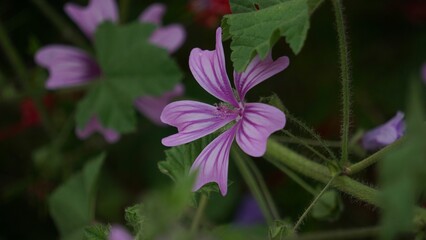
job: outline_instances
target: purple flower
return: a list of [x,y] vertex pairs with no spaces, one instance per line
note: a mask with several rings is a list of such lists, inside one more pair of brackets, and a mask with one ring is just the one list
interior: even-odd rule
[[132,240],[134,239],[132,235],[130,234],[128,230],[123,227],[119,225],[113,225],[110,230],[110,234],[109,235],[108,240]]
[[243,151],[252,156],[259,157],[265,153],[267,140],[272,133],[284,127],[286,120],[284,113],[272,106],[260,103],[246,103],[244,99],[247,92],[254,86],[285,69],[289,65],[289,60],[286,56],[273,61],[270,55],[263,61],[258,56],[250,63],[245,72],[241,73],[234,72],[234,80],[237,96],[235,96],[226,72],[224,55],[222,43],[222,29],[218,28],[216,34],[216,50],[210,51],[196,48],[191,51],[189,62],[190,70],[199,84],[208,92],[223,102],[214,106],[194,101],[177,101],[166,106],[161,115],[161,119],[164,123],[177,127],[178,133],[162,139],[162,143],[167,146],[176,146],[190,142],[210,134],[232,122],[232,126],[211,142],[199,155],[192,166],[191,171],[198,171],[198,176],[193,191],[197,190],[207,183],[216,181],[223,196],[227,194],[227,181],[229,154],[234,137]]
[[76,135],[81,139],[86,139],[90,136],[96,132],[102,134],[106,141],[110,143],[114,143],[118,141],[120,138],[120,134],[114,130],[103,127],[97,117],[92,117],[86,125],[84,129],[76,129]]
[[[59,45],[49,45],[39,50],[35,56],[35,60],[39,65],[48,69],[49,73],[49,77],[46,83],[46,88],[51,89],[58,89],[78,86],[86,84],[92,81],[96,81],[101,75],[102,71],[94,58],[84,51],[74,47]],[[91,0],[88,6],[84,7],[71,3],[65,4],[65,11],[69,16],[80,28],[88,38],[92,40],[97,27],[102,23],[107,21],[118,22],[118,8],[114,0]],[[139,17],[139,22],[145,22],[152,23],[158,26],[150,38],[151,43],[166,49],[171,53],[177,50],[184,42],[186,35],[182,26],[177,24],[172,24],[165,27],[161,26],[161,21],[166,9],[165,5],[159,4],[151,4]],[[135,106],[140,112],[144,114],[156,124],[161,124],[160,117],[161,111],[173,98],[183,94],[183,85],[177,85],[173,90],[165,93],[161,96],[145,96],[138,98],[135,102]],[[93,115],[93,118],[84,129],[77,129],[77,135],[81,138],[86,138],[94,132],[101,132],[109,142],[113,142],[119,139],[119,134],[111,129],[105,129],[98,120]]]
[[377,150],[390,144],[394,142],[404,135],[405,129],[404,115],[402,112],[398,112],[394,117],[384,124],[373,129],[369,131],[363,136],[362,143],[364,149],[371,151]]
[[261,210],[258,204],[255,199],[251,196],[245,196],[238,209],[234,221],[234,223],[240,226],[249,226],[259,224],[265,223],[265,219]]

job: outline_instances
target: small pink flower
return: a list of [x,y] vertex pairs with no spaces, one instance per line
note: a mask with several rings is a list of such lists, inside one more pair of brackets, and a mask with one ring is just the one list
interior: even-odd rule
[[134,239],[132,235],[131,235],[129,231],[120,225],[113,225],[110,230],[109,237],[108,235],[108,240],[132,240]]
[[197,81],[205,90],[223,102],[214,106],[194,101],[177,101],[166,106],[161,115],[161,120],[165,123],[178,128],[178,133],[162,139],[162,143],[167,146],[176,146],[190,142],[212,133],[232,122],[232,127],[227,130],[210,143],[199,155],[192,166],[191,171],[198,171],[198,176],[193,191],[197,190],[207,183],[216,181],[223,196],[227,194],[227,181],[229,154],[234,137],[243,151],[252,156],[259,157],[265,153],[267,140],[272,133],[284,127],[286,120],[284,113],[272,106],[260,103],[246,103],[244,99],[246,94],[251,88],[272,76],[284,70],[289,64],[289,58],[281,57],[274,61],[270,55],[263,61],[258,56],[250,63],[245,72],[241,73],[234,72],[234,80],[237,96],[235,96],[226,72],[224,55],[222,43],[222,29],[218,28],[216,34],[216,50],[210,51],[196,48],[191,51],[189,62],[190,70]]
[[[49,77],[46,83],[46,88],[51,89],[58,89],[79,86],[95,81],[101,76],[102,71],[94,58],[84,51],[74,47],[61,45],[48,45],[37,52],[35,58],[37,64],[46,68],[49,70]],[[69,17],[77,24],[85,35],[91,40],[93,40],[95,31],[100,24],[107,21],[118,22],[118,8],[114,0],[91,0],[88,6],[84,7],[71,3],[66,4],[64,8]],[[150,38],[151,43],[166,49],[171,53],[175,52],[183,43],[186,37],[185,31],[181,25],[177,24],[173,24],[166,26],[161,26],[161,21],[166,9],[163,4],[152,4],[138,18],[140,22],[152,23],[158,26]],[[135,101],[136,108],[155,123],[161,125],[159,119],[162,108],[174,98],[183,94],[183,85],[177,85],[173,90],[165,93],[161,96],[157,97],[151,96],[143,96]],[[97,119],[95,115],[85,128],[76,130],[80,138],[86,138],[88,133],[99,132],[108,132],[118,136],[111,139],[118,139],[120,134],[111,129],[105,129],[98,120],[92,120]],[[109,142],[115,142],[107,138],[107,135],[103,134]]]

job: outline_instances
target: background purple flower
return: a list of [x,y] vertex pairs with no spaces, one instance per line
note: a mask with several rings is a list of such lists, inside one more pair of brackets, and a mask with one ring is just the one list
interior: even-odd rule
[[261,210],[258,204],[254,198],[250,195],[246,195],[240,203],[240,206],[238,207],[236,215],[234,219],[234,223],[237,225],[242,226],[248,226],[260,224],[265,223],[265,219]]
[[197,190],[209,182],[216,182],[219,186],[222,196],[227,194],[227,181],[229,154],[234,138],[243,151],[252,156],[259,157],[265,153],[267,140],[272,133],[284,127],[286,119],[284,113],[278,109],[269,105],[260,103],[246,103],[244,99],[245,95],[251,88],[270,77],[282,71],[289,65],[288,57],[282,57],[274,61],[270,55],[263,61],[258,56],[252,60],[244,73],[234,73],[234,81],[238,97],[236,98],[227,75],[222,42],[222,30],[218,28],[216,34],[216,50],[210,51],[196,48],[191,51],[189,62],[190,69],[196,80],[205,90],[223,102],[215,106],[193,101],[178,101],[165,106],[160,119],[165,123],[178,128],[178,133],[162,139],[162,143],[167,146],[176,146],[193,141],[216,131],[232,122],[232,126],[211,142],[199,155],[192,166],[190,171],[198,171],[198,175],[193,191]]
[[[46,83],[46,88],[51,89],[59,89],[83,85],[96,80],[101,76],[102,71],[94,58],[84,51],[74,47],[59,45],[49,45],[39,50],[35,57],[36,63],[48,69],[49,73],[49,77]],[[69,16],[76,23],[89,39],[93,40],[94,34],[98,26],[102,23],[107,21],[118,22],[118,8],[114,0],[91,0],[88,6],[84,7],[71,3],[65,4],[65,11]],[[153,33],[150,40],[153,44],[166,49],[171,53],[177,50],[183,43],[186,36],[185,31],[181,25],[177,24],[172,24],[165,27],[161,26],[161,20],[166,10],[165,4],[151,4],[139,17],[139,21],[156,24],[157,28]],[[142,96],[135,101],[135,105],[137,109],[155,123],[161,125],[160,117],[161,111],[172,99],[183,94],[183,85],[177,85],[173,90],[166,92],[161,96]],[[102,133],[108,142],[114,142],[119,139],[119,133],[111,129],[104,128],[98,120],[92,120],[97,119],[95,115],[84,129],[77,129],[77,136],[84,139],[93,133],[98,132]]]
[[362,144],[364,149],[372,151],[377,150],[390,144],[394,142],[404,135],[405,129],[404,115],[402,112],[398,112],[395,116],[387,122],[365,133],[362,140]]

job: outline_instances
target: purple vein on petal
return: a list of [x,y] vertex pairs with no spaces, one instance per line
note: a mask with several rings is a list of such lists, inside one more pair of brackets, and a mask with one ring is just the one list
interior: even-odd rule
[[270,53],[266,58],[267,59],[261,60],[258,55],[254,58],[243,73],[234,72],[234,83],[238,92],[240,99],[244,99],[247,92],[252,88],[258,84],[262,82],[287,68],[289,64],[289,60],[286,56],[278,58],[274,62]]
[[191,51],[189,62],[190,69],[194,77],[200,85],[202,87],[208,92],[217,98],[238,107],[238,103],[235,98],[233,91],[231,87],[229,79],[226,72],[224,54],[222,45],[221,28],[218,28],[216,34],[216,50],[211,51],[207,50],[203,50],[196,48]]
[[219,186],[222,196],[226,195],[227,191],[227,183],[228,169],[230,148],[231,148],[235,135],[237,128],[238,127],[234,126],[225,132],[220,135],[209,144],[200,154],[194,162],[191,168],[191,172],[197,172],[197,177],[196,182],[193,188],[193,191],[197,191],[199,189],[204,185],[211,182],[216,182]]
[[244,152],[253,157],[260,157],[265,153],[266,149],[267,140],[272,133],[285,127],[286,119],[284,113],[278,109],[269,105],[260,103],[246,103],[242,119],[238,123],[238,130],[236,135],[236,139],[238,144]]
[[178,128],[178,133],[162,139],[162,143],[167,146],[176,146],[190,142],[212,133],[232,121],[237,117],[236,113],[223,114],[218,111],[217,107],[203,103],[194,101],[179,101],[168,104],[164,109],[161,115],[161,121],[164,123]]

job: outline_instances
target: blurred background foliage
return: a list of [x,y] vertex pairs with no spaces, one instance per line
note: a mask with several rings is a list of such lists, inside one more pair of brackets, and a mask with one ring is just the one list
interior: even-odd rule
[[[100,174],[96,204],[96,220],[100,222],[124,224],[124,208],[138,203],[139,198],[152,189],[171,184],[170,179],[158,170],[157,164],[166,158],[160,139],[176,131],[172,128],[156,126],[139,114],[137,132],[125,135],[117,144],[108,145],[98,134],[83,142],[75,137],[73,115],[76,101],[83,93],[75,90],[47,91],[43,87],[47,73],[35,65],[33,57],[37,49],[44,45],[54,43],[68,43],[75,35],[57,27],[40,8],[40,2],[47,4],[56,12],[82,37],[77,28],[66,16],[62,10],[65,0],[31,0],[23,1],[1,0],[0,5],[0,23],[25,63],[28,73],[27,83],[23,84],[15,74],[2,49],[0,59],[0,239],[57,239],[58,232],[48,211],[48,198],[54,189],[82,167],[86,161],[104,150],[107,154]],[[420,75],[420,67],[426,60],[426,3],[421,0],[383,0],[379,1],[345,1],[352,60],[353,119],[351,130],[368,129],[386,121],[399,110],[404,110],[407,89],[411,75]],[[331,3],[327,1],[311,16],[311,26],[304,48],[296,57],[282,39],[274,48],[274,56],[288,55],[290,59],[290,68],[256,88],[248,96],[249,101],[256,101],[262,96],[278,94],[289,111],[315,128],[327,140],[338,140],[340,125],[340,89],[337,44]],[[214,49],[214,31],[219,22],[207,27],[189,7],[190,3],[185,0],[163,1],[168,7],[164,23],[180,22],[187,30],[187,40],[174,56],[185,75],[183,82],[186,88],[186,98],[198,99],[210,103],[216,103],[214,99],[199,87],[189,71],[188,56],[192,48]],[[309,203],[312,196],[267,162],[260,159],[255,159],[272,193],[282,217],[295,220]],[[234,219],[239,203],[249,191],[231,160],[229,178],[233,182],[226,197],[212,194],[207,207],[207,218],[214,224],[228,223]],[[344,207],[338,222],[313,220],[308,222],[304,229],[309,230],[370,226],[378,222],[378,211],[343,196]],[[135,19],[141,11],[154,1],[118,0],[124,22]],[[46,114],[50,120],[47,126],[42,124],[29,95],[38,97],[47,110]],[[375,168],[371,168],[364,173],[368,182],[374,184],[377,176]],[[224,47],[230,73],[229,42],[225,42]],[[74,1],[85,6],[87,0]],[[301,146],[294,145],[295,150],[304,151]]]

